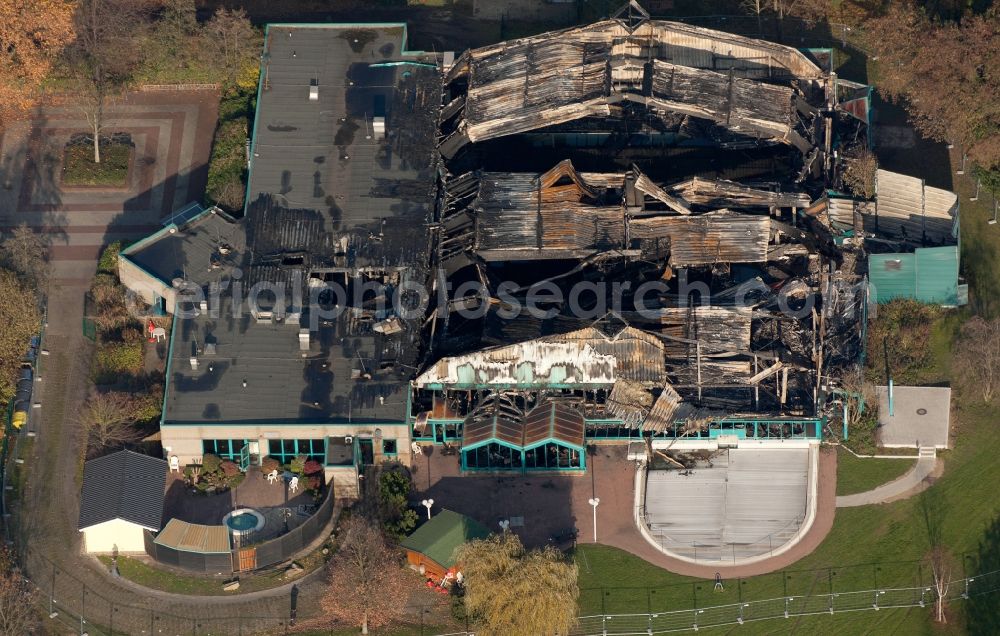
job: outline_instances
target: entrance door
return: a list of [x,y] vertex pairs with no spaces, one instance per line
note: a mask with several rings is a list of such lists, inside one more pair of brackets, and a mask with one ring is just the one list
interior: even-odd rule
[[358,440],[359,445],[360,463],[363,466],[372,465],[374,462],[374,451],[373,440],[370,438],[363,438]]
[[241,471],[246,472],[250,464],[250,449],[249,444],[244,444],[240,451],[239,462],[239,467]]

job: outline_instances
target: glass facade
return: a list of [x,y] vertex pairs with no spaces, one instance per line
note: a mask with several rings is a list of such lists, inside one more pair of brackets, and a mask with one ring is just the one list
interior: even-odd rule
[[221,440],[207,439],[202,441],[203,445],[203,454],[213,454],[225,459],[235,461],[239,461],[241,449],[247,444],[247,440],[239,440],[225,439]]
[[493,442],[467,451],[463,451],[462,455],[463,467],[468,470],[521,470],[523,466],[523,455],[521,450],[516,450],[504,445]]
[[525,468],[529,470],[536,469],[550,470],[567,469],[583,469],[582,456],[580,450],[550,442],[543,445],[524,451]]
[[290,463],[297,455],[304,455],[313,460],[323,463],[325,459],[325,439],[294,439],[268,440],[268,455],[274,458],[283,464]]

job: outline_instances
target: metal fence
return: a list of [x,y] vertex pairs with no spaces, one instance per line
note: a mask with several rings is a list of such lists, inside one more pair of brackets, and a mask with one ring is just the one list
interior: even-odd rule
[[[681,610],[630,614],[611,614],[580,617],[570,636],[635,636],[699,630],[703,628],[745,624],[745,622],[844,612],[898,608],[932,607],[937,600],[936,588],[932,585],[916,587],[888,588],[822,594],[785,596],[761,600],[749,600],[723,605],[714,605]],[[1000,590],[1000,570],[950,581],[946,598],[949,603]]]
[[254,569],[266,568],[290,559],[305,549],[318,539],[331,519],[335,509],[335,493],[332,481],[328,487],[326,497],[315,512],[300,525],[280,536],[255,545],[225,553],[204,553],[178,549],[155,543],[152,533],[145,532],[145,552],[156,561],[170,566],[201,573],[214,574],[228,574],[238,569],[240,561],[239,554],[249,550],[253,552],[251,562],[255,564]]

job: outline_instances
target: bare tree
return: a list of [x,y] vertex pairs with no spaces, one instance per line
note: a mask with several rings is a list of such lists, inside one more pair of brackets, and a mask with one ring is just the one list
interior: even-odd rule
[[540,550],[526,551],[516,535],[509,532],[482,540],[471,541],[460,548],[457,557],[465,582],[465,603],[468,614],[480,620],[480,628],[475,632],[489,636],[552,636],[569,633],[576,619],[578,590],[576,565],[566,560],[563,554],[551,546]]
[[46,284],[48,277],[48,268],[47,257],[48,243],[41,233],[37,233],[22,222],[0,246],[0,259],[4,266],[16,272],[26,284],[40,291]]
[[31,586],[23,576],[17,566],[14,555],[8,548],[3,548],[0,552],[0,634],[32,634],[37,626],[37,612],[35,604],[35,593]]
[[942,623],[947,622],[945,611],[947,596],[952,578],[955,572],[955,560],[946,546],[943,539],[942,524],[947,515],[947,511],[939,490],[931,489],[922,492],[919,497],[919,504],[927,533],[928,542],[930,547],[927,558],[930,565],[936,598],[935,603],[935,620]]
[[758,27],[758,34],[762,33],[762,25],[761,16],[766,6],[766,0],[741,0],[740,7],[748,12],[753,14],[756,16]]
[[929,558],[936,598],[935,605],[935,621],[942,623],[947,623],[947,618],[945,614],[945,603],[949,590],[950,584],[955,573],[954,560],[948,551],[943,546],[937,545],[930,551]]
[[241,75],[250,71],[252,82],[256,82],[256,62],[260,44],[260,38],[243,9],[228,10],[220,7],[207,24],[204,32],[209,44],[208,49],[215,52],[214,61],[218,70],[223,77],[226,88],[233,88],[241,84]]
[[991,402],[1000,384],[1000,317],[988,320],[975,316],[963,325],[960,337],[954,348],[952,365],[963,386],[978,391],[985,403]]
[[75,18],[77,38],[67,49],[68,67],[78,86],[80,108],[88,122],[93,141],[95,163],[100,163],[100,136],[105,124],[105,115],[109,100],[124,89],[140,62],[136,38],[152,7],[151,0],[80,0]]
[[138,441],[142,436],[141,430],[135,425],[135,414],[137,406],[130,394],[118,392],[97,393],[91,395],[85,403],[80,416],[80,423],[87,437],[89,450],[94,453],[113,447]]
[[320,603],[326,614],[336,619],[361,626],[362,634],[368,634],[369,628],[377,628],[401,619],[404,615],[409,596],[416,587],[415,575],[402,567],[398,553],[387,544],[379,528],[360,514],[354,514],[342,524],[338,538],[339,548],[330,562],[328,571],[330,583]]

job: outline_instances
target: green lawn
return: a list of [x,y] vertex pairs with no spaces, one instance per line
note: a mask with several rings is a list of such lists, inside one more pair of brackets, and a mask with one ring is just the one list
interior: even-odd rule
[[[995,483],[1000,479],[1000,463],[995,460],[998,448],[993,415],[988,409],[960,409],[962,424],[956,437],[954,450],[943,455],[946,467],[943,477],[923,496],[890,504],[838,510],[832,531],[818,549],[786,571],[726,583],[726,592],[713,592],[711,582],[674,575],[620,550],[603,546],[580,546],[575,556],[580,569],[580,610],[582,614],[621,613],[691,609],[696,601],[700,607],[732,603],[743,600],[776,598],[788,594],[826,594],[832,585],[834,591],[865,590],[877,587],[903,587],[929,583],[928,571],[915,562],[927,556],[929,546],[925,512],[940,527],[942,539],[956,557],[956,575],[961,576],[963,561],[971,572],[978,569],[977,560],[996,563],[999,552],[998,532],[987,529],[1000,513]],[[908,634],[931,633],[925,609],[908,611],[856,612],[834,617],[816,616],[804,621],[809,625],[842,633],[888,633],[871,627],[877,623],[889,631]],[[790,633],[799,622],[766,621],[755,625],[749,633]],[[962,622],[962,607],[956,604],[954,622]]]
[[[143,561],[123,556],[119,557],[118,564],[121,577],[147,587],[173,593],[206,596],[230,596],[273,588],[300,580],[307,574],[324,563],[323,555],[318,551],[296,561],[305,568],[304,572],[294,579],[285,579],[282,571],[269,571],[254,575],[241,577],[239,590],[235,592],[224,592],[222,579],[181,574],[176,572],[151,566]],[[111,557],[99,555],[98,559],[110,569]]]
[[867,491],[893,480],[905,473],[915,464],[914,460],[859,458],[843,448],[838,448],[837,491],[837,495],[848,495]]
[[101,163],[94,163],[93,148],[85,144],[74,144],[66,146],[62,171],[62,184],[66,186],[92,186],[121,187],[126,184],[132,150],[131,146],[116,143],[107,145],[101,144]]

